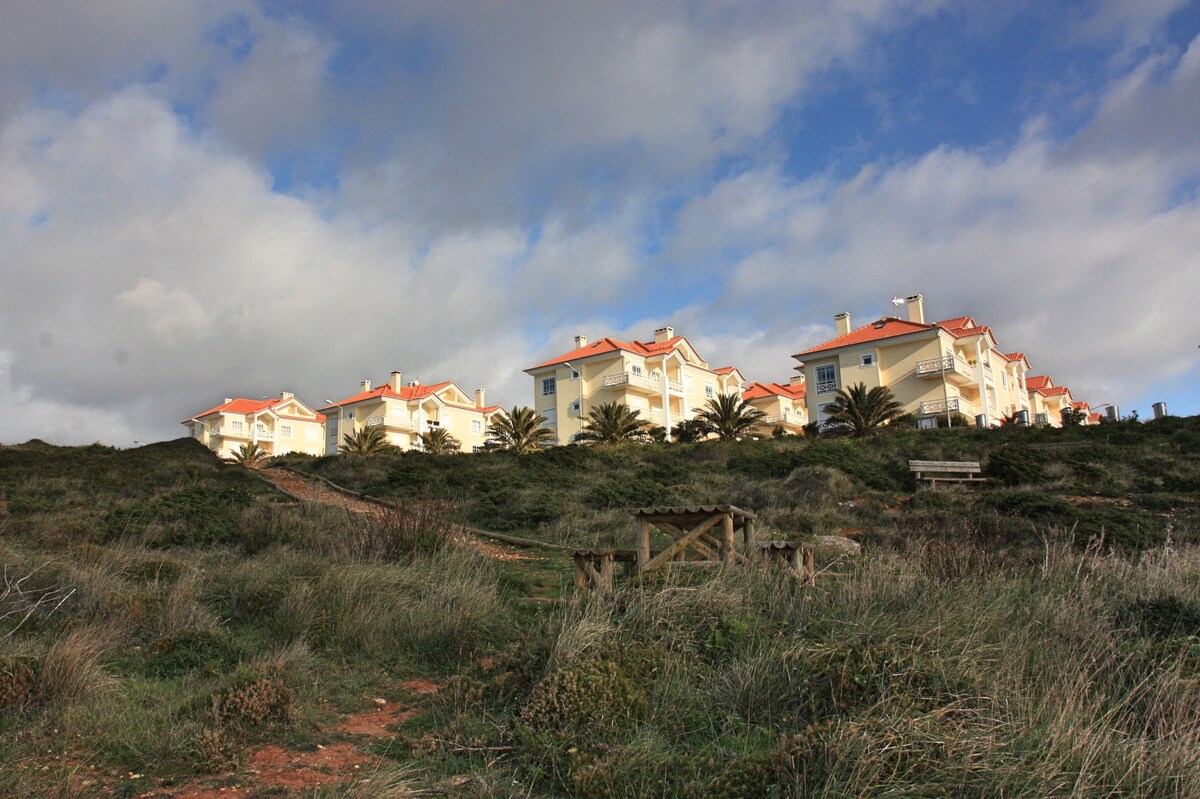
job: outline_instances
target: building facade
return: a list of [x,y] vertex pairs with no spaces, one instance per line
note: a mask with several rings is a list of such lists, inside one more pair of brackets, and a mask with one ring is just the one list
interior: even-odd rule
[[906,318],[886,317],[853,330],[848,313],[835,316],[838,336],[795,355],[806,379],[808,418],[821,422],[827,417],[823,410],[836,398],[836,391],[857,383],[889,387],[905,413],[914,413],[920,426],[930,427],[959,414],[982,426],[996,426],[1007,420],[1026,420],[1030,423],[1061,425],[1059,391],[1046,395],[1030,384],[1029,361],[1022,352],[1003,354],[991,329],[966,316],[926,324],[921,294],[905,299]]
[[421,448],[421,435],[434,429],[445,429],[460,442],[462,451],[477,451],[483,447],[493,415],[501,408],[485,404],[485,389],[477,389],[471,397],[455,384],[449,381],[426,385],[415,381],[403,384],[401,371],[392,372],[386,384],[372,388],[370,381],[362,381],[359,393],[322,408],[327,417],[323,451],[327,454],[336,454],[347,436],[369,427],[378,427],[382,429],[388,442],[405,450]]
[[609,337],[590,343],[586,337],[575,336],[573,350],[525,370],[533,379],[533,408],[547,419],[547,426],[555,431],[557,443],[567,444],[581,431],[591,409],[602,404],[615,402],[638,410],[642,419],[666,429],[668,438],[674,425],[681,421],[693,418],[709,399],[721,393],[740,392],[744,378],[736,368],[711,369],[685,337],[676,335],[672,327],[656,329],[654,340],[625,342]]
[[258,445],[272,457],[295,451],[319,456],[324,453],[325,416],[312,410],[289,392],[284,392],[277,398],[255,400],[243,398],[226,398],[222,404],[194,416],[182,422],[188,429],[191,436],[207,446],[223,458],[232,458],[243,444]]
[[791,435],[802,435],[808,420],[806,400],[806,384],[804,375],[795,375],[787,384],[751,382],[742,390],[742,398],[752,406],[766,414],[757,427],[756,432],[762,434],[770,434],[778,428]]

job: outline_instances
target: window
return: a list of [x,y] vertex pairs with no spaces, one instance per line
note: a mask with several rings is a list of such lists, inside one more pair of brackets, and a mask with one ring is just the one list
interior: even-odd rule
[[473,419],[471,423],[472,434],[482,434],[483,430],[483,425],[482,420]]
[[1049,413],[1039,413],[1035,415],[1035,424],[1040,425],[1049,425]]
[[576,380],[580,379],[580,374],[579,370],[574,370],[574,368],[571,372],[570,380]]
[[542,396],[551,396],[556,394],[556,379],[551,377],[551,378],[542,378]]
[[292,435],[292,425],[281,425],[280,430],[280,435],[285,438],[290,438]]
[[715,384],[706,381],[704,388],[706,398],[715,398]]
[[838,390],[838,385],[836,367],[833,363],[816,367],[815,373],[816,377],[816,385],[817,393],[828,393]]
[[348,409],[344,414],[344,419],[349,420],[353,420],[354,416],[354,412]]
[[694,377],[690,375],[684,375],[684,382],[685,388],[687,393],[692,393],[694,390]]
[[874,353],[868,353],[860,355],[860,367],[868,367],[874,365]]
[[581,409],[581,403],[578,399],[571,402],[570,407],[570,412],[576,415],[580,415]]
[[1002,388],[1008,388],[1007,378],[1006,374],[1003,372],[1000,373]]
[[633,375],[638,376],[643,376],[643,370],[642,366],[638,365],[632,365],[630,370]]
[[557,424],[556,415],[557,417],[556,410],[552,408],[541,411],[541,415],[543,415],[546,420],[542,427],[552,428],[556,428]]
[[261,422],[256,422],[256,432],[261,435],[267,433],[267,429],[265,424]]
[[239,420],[235,420],[231,422],[232,431],[239,433],[243,431],[243,422]]
[[449,413],[442,411],[439,416],[439,420],[441,424],[441,426],[448,429],[452,427],[452,417]]

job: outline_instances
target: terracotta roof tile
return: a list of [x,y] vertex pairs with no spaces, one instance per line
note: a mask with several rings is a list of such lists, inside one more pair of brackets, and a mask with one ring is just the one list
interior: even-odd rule
[[803,399],[806,394],[806,384],[800,384],[795,386],[776,383],[770,383],[752,382],[742,393],[743,400],[757,399],[772,396],[780,396],[790,399]]
[[419,384],[415,386],[403,386],[398,392],[394,390],[387,384],[342,400],[320,409],[326,410],[367,400],[386,397],[407,401],[424,398],[452,384],[450,380],[435,384]]
[[1035,390],[1047,388],[1053,386],[1053,381],[1048,375],[1037,375],[1035,376],[1026,376],[1025,381],[1027,390]]
[[[258,400],[243,398],[235,398],[230,401],[193,416],[183,422],[183,423],[215,413],[254,414],[273,407],[283,401],[279,398],[274,398],[262,400]],[[315,420],[304,417],[279,414],[282,418],[296,419],[302,421],[317,421],[322,422],[326,419],[318,412]]]
[[974,321],[972,317],[968,316],[962,316],[937,322],[936,325],[948,330],[955,330],[961,328],[974,326]]
[[664,342],[624,342],[610,337],[606,337],[564,354],[545,361],[524,371],[529,372],[546,367],[618,351],[626,351],[645,356],[659,354],[672,351],[684,340],[684,336],[675,336]]
[[916,333],[935,330],[933,325],[916,323],[892,317],[886,317],[870,324],[799,353],[793,356],[797,358],[829,350]]

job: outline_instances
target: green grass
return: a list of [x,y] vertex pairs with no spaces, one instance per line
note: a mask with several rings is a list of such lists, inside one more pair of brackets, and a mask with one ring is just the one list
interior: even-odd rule
[[[1170,419],[1076,430],[894,431],[865,441],[797,440],[608,448],[565,447],[532,454],[292,459],[294,466],[405,506],[399,514],[368,521],[335,509],[294,503],[249,471],[223,464],[188,439],[124,452],[104,447],[58,448],[35,442],[0,450],[0,660],[0,796],[135,796],[158,784],[242,773],[246,750],[267,743],[312,750],[341,712],[361,711],[372,696],[396,696],[397,681],[419,675],[445,684],[397,739],[375,747],[400,770],[382,769],[377,783],[349,783],[321,796],[410,795],[421,786],[449,796],[915,797],[1200,796],[1194,752],[1200,751],[1200,419]],[[729,502],[758,512],[764,536],[851,535],[865,546],[812,589],[756,569],[652,575],[606,596],[576,596],[568,554],[529,549],[524,560],[495,560],[454,542],[452,519],[569,546],[631,546],[632,505]],[[909,458],[980,460],[995,481],[979,489],[914,493]],[[1031,449],[1029,444],[1084,441],[1072,449]]]

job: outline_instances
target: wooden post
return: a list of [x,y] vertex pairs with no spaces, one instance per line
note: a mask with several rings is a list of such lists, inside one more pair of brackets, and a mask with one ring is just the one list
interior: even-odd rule
[[734,562],[734,519],[732,513],[725,513],[723,523],[722,555],[726,565],[732,565]]
[[575,553],[573,558],[575,567],[575,581],[577,589],[584,591],[588,591],[588,585],[587,576],[584,565],[584,559],[581,554]]
[[613,554],[610,552],[601,553],[597,589],[606,592],[610,592],[613,587]]
[[743,522],[743,539],[747,555],[751,553],[752,549],[755,545],[755,531],[754,520],[750,518],[746,518]]
[[636,574],[641,572],[651,560],[650,549],[650,524],[648,520],[643,517],[639,517],[638,545],[634,573]]

